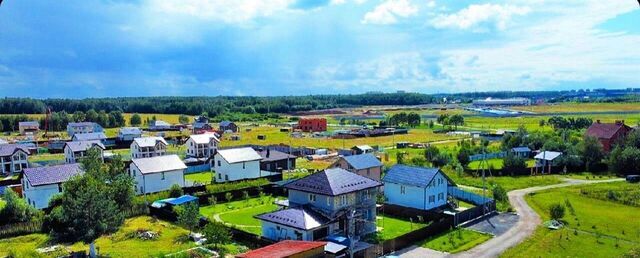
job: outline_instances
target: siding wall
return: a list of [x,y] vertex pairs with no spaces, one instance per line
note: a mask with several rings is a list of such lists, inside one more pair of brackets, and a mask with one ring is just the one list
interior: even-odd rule
[[38,209],[42,209],[48,207],[49,201],[52,196],[59,193],[57,184],[44,185],[38,186],[31,186],[26,179],[23,178],[23,198],[31,205]]
[[[424,188],[413,186],[404,186],[404,195],[401,191],[402,185],[394,183],[385,183],[384,194],[387,199],[386,203],[408,207],[419,209],[427,210],[439,207],[447,203],[447,186],[448,184],[446,178],[439,173],[434,178],[431,186]],[[429,199],[433,195],[433,202]],[[426,197],[425,194],[425,190],[426,188]]]
[[230,164],[223,158],[219,154],[215,154],[213,162],[214,162],[213,170],[214,169],[216,173],[215,178],[216,182],[221,182],[241,180],[244,179],[257,178],[261,176],[260,165],[258,160],[254,161],[234,163]]
[[[137,194],[152,193],[168,190],[174,183],[184,188],[184,170],[173,170],[162,173],[154,173],[143,175],[135,164],[131,162],[130,171],[131,175],[133,176],[136,182],[135,188]],[[164,179],[162,178],[164,173]]]

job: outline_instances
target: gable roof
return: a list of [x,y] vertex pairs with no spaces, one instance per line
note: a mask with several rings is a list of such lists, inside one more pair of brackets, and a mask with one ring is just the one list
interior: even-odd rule
[[284,258],[291,257],[297,254],[299,254],[315,249],[323,247],[327,244],[327,242],[311,241],[288,240],[284,240],[264,247],[249,251],[245,253],[237,255],[236,257],[243,258],[261,258],[265,257],[276,258]]
[[127,135],[130,134],[136,134],[134,135],[142,134],[142,130],[140,128],[136,127],[124,127],[119,130],[120,135],[121,134]]
[[244,162],[250,161],[261,160],[262,158],[253,148],[247,147],[242,148],[236,148],[230,149],[218,150],[217,153],[229,163],[233,163]]
[[219,125],[224,127],[229,126],[232,124],[234,124],[233,122],[229,121],[221,121],[219,124]]
[[630,127],[621,122],[611,123],[605,123],[595,122],[588,128],[585,134],[589,136],[595,137],[601,139],[611,139],[620,129],[625,128],[630,131],[631,127]]
[[284,185],[285,188],[307,192],[331,196],[335,196],[366,189],[377,187],[382,185],[380,182],[348,171],[341,168],[333,168],[331,169],[327,169],[321,172],[315,173]]
[[326,223],[330,222],[330,219],[321,214],[310,209],[305,207],[295,207],[255,216],[258,219],[275,223],[304,230],[308,230],[316,228],[326,224]]
[[267,158],[267,150],[256,151],[258,152],[258,153],[262,158],[261,162],[267,162],[284,160],[289,159],[294,159],[297,157],[286,153],[275,150],[270,149],[269,151],[269,155]]
[[196,134],[190,135],[190,139],[191,139],[197,144],[205,144],[209,143],[212,138],[215,139],[216,142],[219,142],[219,140],[214,133],[205,133],[203,134]]
[[106,149],[104,145],[99,141],[95,140],[90,140],[92,141],[76,141],[66,142],[64,147],[68,146],[73,152],[84,151],[85,151],[91,147],[96,146],[100,147],[102,150]]
[[358,145],[351,148],[354,149],[358,149],[362,151],[373,150],[373,148],[371,146],[367,145]]
[[154,147],[157,143],[158,141],[164,143],[162,144],[167,145],[167,143],[163,137],[140,137],[138,138],[134,138],[134,141],[138,146],[143,147]]
[[393,166],[387,171],[385,177],[381,180],[386,183],[394,183],[398,184],[415,186],[424,188],[428,186],[429,184],[437,174],[442,174],[452,185],[456,185],[446,174],[442,173],[439,168],[431,168],[411,166],[401,165],[398,164]]
[[25,168],[23,171],[25,179],[33,186],[46,185],[51,184],[55,184],[65,182],[74,176],[84,173],[84,171],[79,163],[75,163],[73,164],[66,164],[53,166],[49,166],[33,168]]
[[13,155],[16,151],[21,150],[27,153],[27,154],[31,154],[30,153],[29,149],[25,146],[20,144],[1,144],[0,147],[0,156],[9,156]]
[[515,147],[511,149],[514,152],[531,152],[531,149],[530,148],[525,146],[520,146],[522,147]]
[[367,154],[354,155],[342,157],[347,163],[357,170],[370,168],[375,167],[379,167],[383,165],[374,155],[370,153],[365,153]]
[[541,152],[534,157],[534,159],[538,159],[551,161],[558,157],[562,155],[562,153],[561,152],[549,151],[544,151],[542,152]]
[[187,168],[183,161],[176,155],[173,155],[168,155],[145,158],[132,159],[132,163],[139,169],[142,174],[148,174],[183,169]]
[[98,140],[102,140],[107,139],[106,135],[102,132],[95,132],[91,133],[83,133],[77,134],[79,133],[74,134],[72,138],[76,140],[74,141],[83,141]]
[[164,121],[160,120],[155,120],[150,123],[151,126],[170,126],[170,124]]
[[19,122],[19,126],[39,126],[39,122],[35,121],[22,121],[24,122]]

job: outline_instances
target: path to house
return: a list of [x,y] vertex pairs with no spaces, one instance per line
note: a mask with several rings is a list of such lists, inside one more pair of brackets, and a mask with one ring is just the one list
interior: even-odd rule
[[544,186],[539,186],[515,190],[508,192],[509,201],[517,213],[520,217],[517,223],[505,233],[495,237],[482,244],[462,253],[446,255],[447,254],[434,255],[433,251],[425,248],[413,246],[397,252],[403,257],[426,257],[497,257],[507,249],[516,245],[523,241],[532,234],[541,222],[539,215],[528,205],[524,198],[527,194],[538,191],[554,188],[565,187],[584,184],[604,183],[609,182],[622,181],[625,179],[619,179],[599,180],[590,180],[564,179],[566,183]]

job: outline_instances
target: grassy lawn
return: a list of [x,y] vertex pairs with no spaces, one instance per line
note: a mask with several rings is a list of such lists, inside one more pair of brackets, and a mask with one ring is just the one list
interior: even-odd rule
[[[156,119],[164,121],[170,124],[178,124],[180,115],[176,114],[147,114],[141,113],[143,114],[139,114],[143,122],[146,121],[147,118],[151,120],[154,115]],[[124,113],[123,115],[127,126],[130,126],[129,122],[131,117],[134,114],[130,113]],[[193,122],[193,116],[187,116],[189,119],[189,123]]]
[[561,176],[564,178],[572,179],[587,180],[603,180],[617,178],[615,175],[607,175],[593,174],[588,172],[584,172],[582,173],[575,173],[564,175]]
[[206,171],[204,172],[195,173],[189,174],[185,174],[185,180],[207,184],[211,183],[213,175],[213,173],[211,172]]
[[615,111],[640,111],[640,105],[637,103],[586,103],[568,102],[563,103],[542,105],[524,106],[517,106],[512,108],[517,110],[530,111],[540,113],[565,112],[592,112]]
[[468,250],[492,238],[491,235],[467,229],[460,228],[462,229],[456,229],[445,232],[430,238],[421,243],[420,246],[431,249],[451,253],[455,253]]
[[308,159],[304,158],[297,158],[296,161],[296,168],[298,169],[317,170],[321,170],[325,169],[330,166],[333,162],[333,160],[317,160],[309,161]]
[[[488,159],[484,165],[483,165],[485,169],[487,168],[502,169],[503,167],[503,159]],[[482,167],[480,167],[481,161],[473,161],[468,164],[468,169],[471,170],[475,171],[476,170]],[[527,167],[533,167],[535,164],[535,160],[531,159],[529,159],[525,162],[527,163]]]
[[64,154],[62,153],[52,154],[46,153],[42,153],[44,154],[30,155],[28,159],[31,162],[45,161],[54,160],[64,160]]
[[277,205],[273,204],[273,198],[269,197],[263,197],[261,198],[253,198],[246,200],[236,201],[214,205],[200,207],[200,213],[204,216],[214,220],[214,215],[219,214],[220,219],[224,222],[239,229],[258,235],[260,235],[261,229],[259,220],[252,217],[256,215],[277,210]]
[[566,205],[568,200],[574,211],[568,208],[565,214],[566,227],[561,230],[553,231],[540,226],[529,239],[504,253],[503,257],[564,257],[568,256],[575,257],[617,257],[626,252],[632,247],[640,245],[640,220],[635,219],[640,212],[640,207],[626,205],[611,201],[591,197],[583,192],[595,188],[607,189],[621,193],[632,191],[638,186],[622,182],[554,189],[527,196],[526,199],[535,211],[545,220],[549,220],[548,207],[552,204],[558,203]]
[[378,228],[377,237],[382,241],[395,238],[397,237],[426,226],[427,225],[423,223],[411,222],[407,220],[404,220],[379,214],[376,218],[376,225]]
[[[548,185],[562,183],[561,176],[555,175],[540,175],[536,176],[504,176],[486,177],[487,187],[494,184],[499,184],[508,191],[536,186]],[[457,184],[482,188],[482,177],[476,177],[465,174],[459,177],[455,172],[444,170],[447,175]]]

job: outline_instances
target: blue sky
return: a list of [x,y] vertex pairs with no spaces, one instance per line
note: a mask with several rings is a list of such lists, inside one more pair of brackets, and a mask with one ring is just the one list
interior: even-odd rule
[[294,95],[352,93],[402,90],[427,93],[482,91],[640,87],[640,9],[636,0],[526,0],[498,1],[428,0],[143,0],[64,1],[5,0],[0,7],[0,96],[82,98],[86,97],[175,95],[198,96]]

